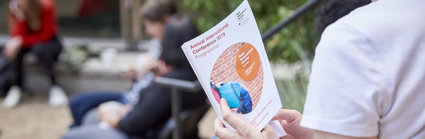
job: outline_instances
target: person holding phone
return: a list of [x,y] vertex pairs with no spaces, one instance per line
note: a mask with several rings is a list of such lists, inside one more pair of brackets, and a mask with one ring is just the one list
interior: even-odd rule
[[14,81],[13,85],[9,90],[7,95],[3,103],[3,107],[10,108],[16,106],[20,100],[23,90],[23,78],[24,80],[23,71],[23,58],[28,53],[34,53],[38,59],[38,61],[49,80],[51,85],[49,95],[50,95],[49,102],[50,106],[65,106],[68,102],[67,97],[63,89],[57,84],[54,65],[62,49],[62,45],[58,38],[58,29],[55,14],[55,2],[52,0],[7,0],[7,17],[11,39],[6,44],[2,53],[6,57],[11,61],[14,73]]

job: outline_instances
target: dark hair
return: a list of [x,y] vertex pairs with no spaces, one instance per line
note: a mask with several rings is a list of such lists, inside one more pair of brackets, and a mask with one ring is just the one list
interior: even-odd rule
[[371,0],[324,0],[321,5],[317,8],[316,13],[317,15],[315,21],[315,26],[316,32],[320,35],[328,25],[332,24],[340,18],[348,14],[357,8],[368,4],[371,3]]
[[199,32],[195,26],[189,18],[185,16],[172,16],[169,20],[166,26],[164,36],[161,43],[162,47],[162,50],[160,58],[161,59],[168,65],[170,65],[176,67],[190,67],[189,63],[185,56],[183,51],[182,51],[181,47],[185,42],[190,40],[194,38],[199,35]]
[[176,7],[173,1],[169,0],[147,0],[143,5],[140,12],[142,19],[146,19],[151,21],[164,22],[164,21],[163,17],[166,15],[172,15],[176,13],[177,12]]

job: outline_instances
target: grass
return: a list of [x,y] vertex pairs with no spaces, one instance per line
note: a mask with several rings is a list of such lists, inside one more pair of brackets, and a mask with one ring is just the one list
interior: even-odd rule
[[307,79],[289,79],[285,80],[276,80],[276,84],[278,89],[283,108],[288,109],[293,109],[297,110],[302,113],[305,101],[307,90]]

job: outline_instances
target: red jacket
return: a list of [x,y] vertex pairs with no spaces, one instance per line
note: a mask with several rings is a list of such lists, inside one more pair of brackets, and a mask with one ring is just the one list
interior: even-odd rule
[[33,47],[34,44],[39,43],[45,43],[50,41],[54,38],[58,31],[55,14],[55,4],[51,1],[47,2],[43,0],[41,3],[41,10],[40,14],[41,22],[41,26],[39,31],[33,31],[29,30],[26,21],[19,21],[14,23],[16,24],[12,26],[11,35],[13,37],[17,36],[21,36],[23,40],[23,48],[29,48]]

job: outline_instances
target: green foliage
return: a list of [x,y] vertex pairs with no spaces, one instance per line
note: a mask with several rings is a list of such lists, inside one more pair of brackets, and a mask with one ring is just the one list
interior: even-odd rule
[[276,80],[276,85],[278,89],[283,107],[287,109],[294,109],[302,113],[303,111],[306,95],[307,89],[308,79],[306,76],[299,74],[293,79],[287,79],[285,80],[281,79]]
[[[267,52],[270,60],[275,61],[279,61],[283,60],[290,63],[301,61],[308,63],[311,61],[317,39],[313,30],[314,11],[309,11],[309,12],[290,25],[279,32],[269,39],[269,41],[265,42]],[[183,0],[182,8],[185,12],[190,14],[195,19],[195,23],[202,32],[207,30],[212,27],[227,16],[229,14],[243,1],[241,0],[214,0],[210,1],[198,0]],[[296,9],[308,0],[293,0],[289,1],[275,0],[250,0],[249,2],[253,11],[261,33],[270,28],[293,13]]]
[[68,70],[75,73],[80,71],[84,64],[88,59],[90,54],[90,51],[88,47],[86,46],[70,46],[66,47],[63,48],[65,48],[64,50],[61,54],[59,58],[60,63]]

